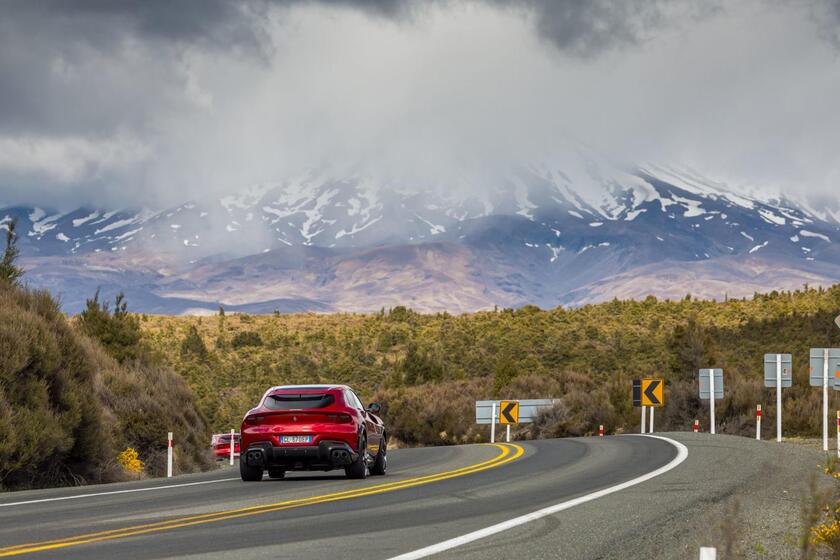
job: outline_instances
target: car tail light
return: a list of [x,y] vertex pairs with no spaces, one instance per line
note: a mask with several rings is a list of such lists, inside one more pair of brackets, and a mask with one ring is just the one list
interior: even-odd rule
[[245,423],[251,425],[256,425],[261,423],[264,418],[262,415],[250,415],[245,417],[244,422]]
[[346,414],[327,414],[327,422],[338,423],[351,423],[351,417]]

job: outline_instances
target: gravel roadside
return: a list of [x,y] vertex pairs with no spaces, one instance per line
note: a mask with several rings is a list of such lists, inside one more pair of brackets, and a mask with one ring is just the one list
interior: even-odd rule
[[[809,493],[809,482],[813,479],[825,485],[832,482],[819,470],[826,458],[822,451],[810,445],[761,441],[735,436],[686,433],[658,433],[685,444],[690,452],[686,461],[677,468],[650,481],[495,536],[480,547],[466,547],[457,554],[459,560],[486,559],[489,549],[493,558],[511,557],[535,559],[697,559],[701,545],[718,548],[718,559],[801,559],[799,544],[803,531],[803,498]],[[730,544],[732,553],[724,554]]]
[[719,558],[770,559],[801,559],[800,542],[804,531],[803,504],[810,492],[811,481],[821,484],[830,484],[830,480],[820,473],[827,457],[816,445],[757,440],[735,436],[702,434],[668,433],[663,435],[686,444],[690,455],[682,467],[629,491],[632,495],[618,497],[619,509],[633,508],[644,522],[623,541],[622,550],[617,549],[618,541],[612,540],[596,558],[697,558],[700,546],[715,546],[719,552]]

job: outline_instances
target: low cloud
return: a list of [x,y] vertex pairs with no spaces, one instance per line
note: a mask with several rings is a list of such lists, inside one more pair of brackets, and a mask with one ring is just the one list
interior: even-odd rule
[[584,143],[629,163],[652,160],[691,165],[706,174],[763,189],[794,193],[831,193],[840,182],[840,165],[834,152],[840,143],[838,38],[840,1],[822,0],[795,4],[758,0],[718,5],[697,2],[478,0],[471,2],[386,0],[246,1],[199,0],[179,2],[106,3],[82,1],[21,2],[6,2],[0,30],[0,200],[68,207],[83,204],[161,207],[191,198],[217,196],[261,182],[276,182],[310,167],[353,169],[430,184],[457,184],[464,175],[491,180],[497,170],[523,161],[547,159],[568,142]]

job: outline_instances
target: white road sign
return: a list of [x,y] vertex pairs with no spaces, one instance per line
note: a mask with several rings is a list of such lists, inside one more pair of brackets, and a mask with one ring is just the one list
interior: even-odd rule
[[[518,419],[519,423],[531,423],[538,414],[540,410],[553,406],[557,400],[553,399],[524,399],[519,401],[519,415]],[[495,403],[496,418],[496,422],[499,423],[499,413],[501,400],[482,400],[476,402],[475,408],[477,424],[491,424],[492,410]]]

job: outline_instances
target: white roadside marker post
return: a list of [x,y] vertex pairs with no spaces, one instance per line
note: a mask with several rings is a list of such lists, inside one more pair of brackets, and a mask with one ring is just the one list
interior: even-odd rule
[[496,404],[494,401],[491,408],[491,434],[490,439],[491,439],[490,443],[495,443],[495,435],[496,413]]
[[776,386],[777,390],[776,399],[777,412],[776,417],[777,437],[776,439],[778,443],[782,441],[782,354],[776,354]]
[[761,404],[757,404],[756,409],[756,440],[761,440]]
[[231,428],[230,435],[231,436],[230,443],[230,457],[229,462],[230,466],[234,466],[234,448],[235,450],[234,442],[235,430]]
[[654,433],[654,415],[655,407],[651,406],[650,409],[649,429],[649,433]]
[[694,421],[693,430],[694,433],[698,433],[699,431],[699,420],[695,419]]
[[837,455],[839,459],[840,457],[840,410],[838,410],[837,413]]
[[828,451],[828,384],[829,362],[829,349],[824,349],[823,364],[823,451]]
[[714,370],[710,371],[709,379],[710,385],[709,384],[710,398],[709,400],[710,404],[710,433],[714,435],[716,433],[715,428],[715,377]]
[[642,405],[641,410],[641,433],[644,434],[646,433],[646,416],[647,412],[646,410],[646,406]]
[[506,442],[509,443],[510,443],[511,439],[511,431],[510,424],[507,424],[506,427]]
[[604,437],[605,432],[604,431],[604,425],[599,425],[599,437]]
[[167,460],[167,477],[170,478],[173,476],[173,432],[168,432]]
[[699,560],[716,560],[717,558],[716,548],[712,547],[701,547],[700,550]]

